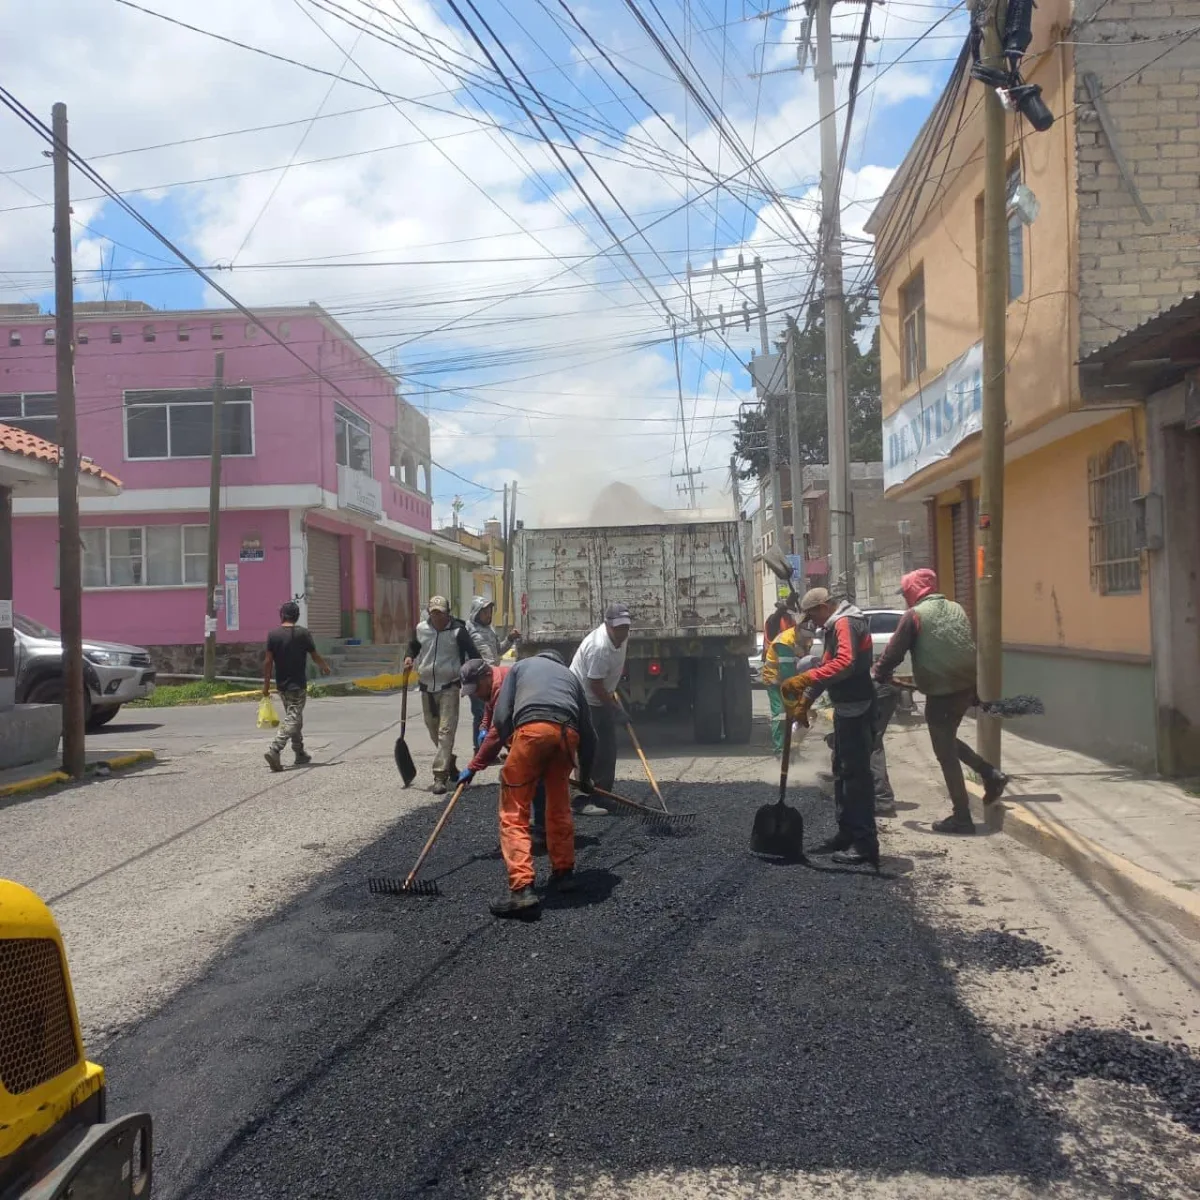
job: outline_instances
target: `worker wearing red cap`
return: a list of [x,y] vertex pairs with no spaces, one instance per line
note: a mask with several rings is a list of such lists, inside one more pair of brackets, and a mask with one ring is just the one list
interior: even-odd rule
[[875,666],[875,680],[886,684],[904,659],[911,652],[914,684],[925,697],[925,716],[933,749],[941,767],[954,811],[948,817],[933,824],[935,832],[970,835],[976,833],[961,765],[965,763],[984,780],[984,805],[994,803],[1006,788],[1009,778],[957,738],[958,729],[968,710],[979,702],[976,693],[976,648],[969,619],[964,609],[938,592],[938,577],[932,569],[921,569],[903,576],[900,589],[909,606]]

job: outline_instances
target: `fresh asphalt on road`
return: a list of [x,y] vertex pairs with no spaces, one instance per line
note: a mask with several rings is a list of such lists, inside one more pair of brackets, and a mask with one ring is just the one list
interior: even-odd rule
[[[154,968],[155,946],[130,923],[173,895],[175,939],[190,943],[194,910],[224,902],[212,881],[255,852],[264,878],[273,844],[317,846],[329,814],[366,813],[327,868],[319,860],[284,880],[230,936],[215,934],[200,967],[135,1019],[113,998],[115,1035],[102,1046],[113,1112],[146,1109],[155,1117],[156,1197],[170,1198],[553,1196],[599,1176],[617,1181],[615,1195],[639,1193],[636,1184],[736,1168],[743,1179],[822,1171],[967,1182],[1001,1177],[1051,1185],[1068,1169],[1056,1154],[1057,1120],[1002,1064],[994,1042],[962,1003],[912,893],[911,860],[885,862],[885,877],[828,866],[774,866],[747,853],[753,811],[777,796],[761,719],[754,746],[729,754],[699,754],[672,730],[644,729],[672,807],[700,814],[693,837],[656,837],[634,821],[597,817],[577,823],[580,894],[549,901],[536,924],[496,923],[485,904],[501,888],[493,783],[478,784],[459,808],[429,866],[444,895],[424,902],[369,895],[368,877],[404,875],[437,811],[417,788],[402,793],[390,761],[394,699],[314,704],[309,721],[334,769],[267,776],[247,711],[198,709],[128,714],[107,735],[114,743],[155,745],[164,764],[132,781],[153,836],[126,828],[126,854],[72,867],[69,838],[31,874],[55,879],[71,912],[68,951],[92,937],[129,942],[125,952],[72,959],[73,969],[139,979]],[[105,848],[111,811],[133,816],[110,780],[69,821],[90,823]],[[56,818],[45,801],[2,812],[30,848]],[[799,787],[791,798],[804,812],[811,844],[832,832],[828,800]],[[178,856],[149,892],[137,890],[165,853]],[[644,796],[635,760],[621,762],[628,789]],[[192,817],[161,818],[187,794]],[[57,795],[58,804],[84,805],[82,789]],[[409,722],[423,771],[429,759]],[[223,843],[210,840],[235,819]]]

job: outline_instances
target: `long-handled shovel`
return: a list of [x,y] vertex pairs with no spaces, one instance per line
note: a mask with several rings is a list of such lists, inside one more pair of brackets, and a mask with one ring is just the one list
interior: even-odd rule
[[631,721],[626,712],[626,728],[653,791],[661,806],[664,813],[669,812],[665,801],[641,745]]
[[803,819],[799,811],[785,803],[792,741],[792,718],[785,712],[785,731],[781,767],[779,802],[759,807],[752,826],[751,849],[753,853],[794,862],[805,862]]
[[455,790],[408,876],[402,881],[392,878],[368,878],[369,893],[411,897],[432,898],[441,894],[436,881],[418,881],[416,877],[464,791],[467,785],[463,782]]
[[679,831],[693,826],[696,820],[696,813],[672,813],[662,812],[622,796],[607,791],[593,785],[590,793],[585,792],[573,778],[570,785],[585,794],[596,794],[618,805],[618,811],[641,817],[645,825],[664,831]]
[[405,788],[409,787],[416,777],[417,771],[410,751],[406,744],[405,738],[408,700],[408,679],[406,676],[404,689],[402,695],[401,730],[394,746],[394,758]]

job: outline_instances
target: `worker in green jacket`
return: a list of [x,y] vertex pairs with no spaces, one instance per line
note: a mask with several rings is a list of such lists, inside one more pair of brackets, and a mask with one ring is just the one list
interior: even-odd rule
[[984,780],[984,805],[996,802],[1009,782],[1008,777],[985,760],[956,736],[967,711],[978,704],[976,685],[976,647],[966,610],[937,591],[938,581],[935,571],[923,568],[903,576],[900,589],[909,607],[873,670],[877,683],[888,684],[907,654],[911,653],[914,685],[926,697],[925,714],[933,750],[940,764],[953,807],[952,815],[932,825],[938,833],[974,835],[975,831],[961,764],[965,763]]

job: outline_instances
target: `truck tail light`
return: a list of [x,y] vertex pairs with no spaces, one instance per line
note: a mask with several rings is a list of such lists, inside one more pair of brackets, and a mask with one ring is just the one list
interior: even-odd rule
[[648,674],[652,677],[660,677],[663,673],[663,668],[661,663],[656,660],[652,660],[648,665]]

